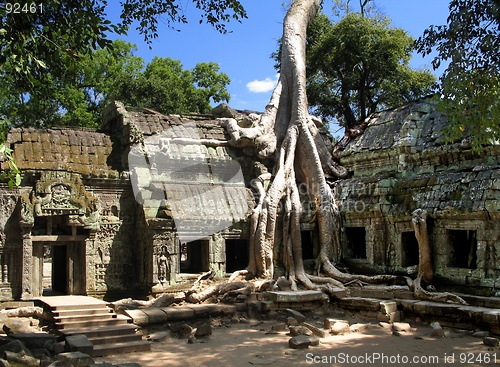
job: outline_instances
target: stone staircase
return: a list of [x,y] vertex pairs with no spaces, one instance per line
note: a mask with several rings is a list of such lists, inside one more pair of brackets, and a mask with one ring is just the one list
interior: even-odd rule
[[52,315],[57,333],[65,338],[71,335],[85,335],[93,345],[93,357],[115,354],[128,353],[143,351],[149,351],[151,348],[151,342],[142,340],[142,335],[135,333],[138,327],[129,323],[129,318],[117,314],[108,306],[106,302],[90,297],[80,296],[59,296],[55,297],[43,297],[38,300],[45,305],[45,309],[50,310]]

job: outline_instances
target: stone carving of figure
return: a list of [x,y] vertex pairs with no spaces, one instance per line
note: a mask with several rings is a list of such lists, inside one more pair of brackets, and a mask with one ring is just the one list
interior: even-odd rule
[[161,283],[164,283],[168,281],[170,270],[170,255],[166,247],[163,247],[162,250],[161,255],[158,260],[158,278]]

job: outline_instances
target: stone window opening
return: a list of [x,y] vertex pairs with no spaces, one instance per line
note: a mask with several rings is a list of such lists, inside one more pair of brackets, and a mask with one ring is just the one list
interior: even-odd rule
[[419,264],[419,253],[418,242],[415,235],[415,232],[411,231],[412,232],[401,232],[401,266],[405,267],[414,266]]
[[450,266],[460,268],[477,269],[477,230],[448,230],[449,237],[450,249]]
[[240,270],[244,269],[248,266],[249,258],[249,247],[248,240],[244,239],[225,239],[226,251],[226,272],[229,273]]
[[314,253],[314,244],[313,235],[314,235],[312,231],[301,231],[302,256],[303,260],[313,259],[315,258]]
[[184,242],[180,243],[180,267],[181,273],[198,273],[205,272],[209,270],[209,240],[195,240],[190,242]]
[[346,227],[345,232],[347,248],[346,254],[348,258],[355,259],[367,259],[366,244],[366,231],[365,227]]

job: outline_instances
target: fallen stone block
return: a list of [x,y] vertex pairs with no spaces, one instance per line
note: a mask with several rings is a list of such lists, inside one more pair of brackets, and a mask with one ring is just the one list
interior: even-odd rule
[[213,329],[212,331],[212,327],[210,323],[206,322],[197,326],[197,329],[195,335],[197,337],[203,337],[212,335]]
[[55,354],[55,346],[57,342],[56,337],[57,336],[46,333],[21,333],[17,334],[12,334],[8,337],[21,341],[28,349],[38,349],[42,348],[47,350]]
[[56,360],[61,361],[66,361],[70,362],[73,367],[85,367],[89,366],[94,363],[94,361],[92,357],[86,354],[76,351],[78,352],[69,352],[61,353],[56,356]]
[[17,353],[9,351],[5,351],[3,354],[4,359],[11,365],[18,366],[34,367],[38,367],[40,364],[40,360],[35,358],[30,355],[27,355],[21,352],[22,353]]
[[188,307],[166,307],[161,309],[166,315],[166,317],[169,321],[174,320],[185,320],[194,318],[195,313],[194,310]]
[[278,323],[280,324],[276,324],[271,327],[272,330],[277,331],[283,331],[287,329],[287,324],[283,323]]
[[308,328],[304,326],[300,325],[298,326],[290,326],[289,329],[289,334],[292,336],[304,335],[308,336],[313,335],[313,332]]
[[341,335],[350,332],[350,327],[349,322],[345,321],[337,321],[332,327],[330,330],[331,334],[336,335]]
[[306,349],[310,347],[308,346],[315,346],[319,345],[319,340],[316,336],[312,335],[310,336],[302,335],[298,335],[289,339],[289,346],[294,349]]
[[396,322],[392,324],[392,329],[393,331],[402,332],[407,332],[411,331],[411,325],[407,323],[397,322]]
[[483,344],[490,347],[498,347],[500,343],[499,340],[499,339],[492,337],[486,337],[484,338],[483,339]]
[[394,311],[396,312],[392,312],[389,316],[389,322],[393,323],[396,322],[400,322],[404,319],[402,311]]
[[4,353],[8,352],[24,354],[29,356],[33,356],[32,355],[30,351],[22,342],[18,340],[14,340],[14,341],[8,343],[4,345],[0,346],[0,356],[4,355]]
[[305,322],[303,325],[313,332],[312,333],[318,337],[323,338],[330,336],[330,331],[328,330],[322,329],[315,326],[311,324]]
[[209,307],[211,316],[228,316],[236,314],[236,308],[234,305],[220,304],[208,304],[205,306]]
[[392,313],[397,311],[397,303],[393,301],[381,301],[380,304],[380,311],[385,314],[388,315],[389,315]]
[[276,302],[300,303],[314,301],[328,301],[328,296],[320,291],[306,290],[301,291],[270,291],[267,295],[269,300]]
[[65,350],[69,352],[81,352],[88,355],[93,356],[93,345],[88,339],[86,335],[71,335],[66,337],[65,342]]
[[286,308],[286,312],[289,317],[292,317],[296,319],[298,323],[302,323],[306,321],[306,317],[301,313],[300,312],[293,309],[288,308],[287,310]]
[[167,332],[156,332],[151,334],[150,333],[147,337],[148,342],[149,341],[156,342],[160,342],[164,340],[168,337],[169,333]]
[[350,332],[359,332],[361,333],[367,330],[368,326],[368,324],[358,323],[351,325],[349,327]]
[[472,334],[473,338],[474,337],[482,338],[487,337],[491,336],[490,335],[489,331],[477,331]]
[[286,322],[288,326],[295,326],[299,325],[298,320],[293,317],[287,317],[287,322]]
[[430,324],[432,331],[431,336],[439,338],[441,338],[445,337],[445,332],[443,328],[441,326],[439,322],[434,322]]
[[145,313],[147,315],[149,324],[155,324],[168,322],[167,321],[168,318],[166,313],[159,308],[155,307],[152,307],[148,308],[144,308],[140,310]]
[[149,319],[147,315],[143,311],[135,309],[136,310],[131,309],[133,310],[123,310],[124,314],[132,319],[132,321],[135,325],[144,326],[149,324]]

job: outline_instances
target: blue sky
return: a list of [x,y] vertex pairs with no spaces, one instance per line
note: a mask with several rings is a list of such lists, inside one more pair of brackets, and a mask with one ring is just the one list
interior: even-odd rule
[[[284,0],[241,0],[249,17],[241,22],[230,23],[228,27],[232,32],[224,36],[208,25],[198,23],[199,15],[190,0],[183,0],[184,8],[189,21],[188,25],[177,25],[179,32],[160,24],[158,38],[153,41],[151,50],[139,33],[132,28],[126,37],[119,37],[138,45],[138,54],[148,63],[154,56],[165,57],[180,60],[185,68],[191,69],[199,62],[217,62],[222,72],[229,75],[231,82],[228,88],[231,96],[229,103],[232,108],[263,111],[268,102],[277,76],[270,55],[277,49],[277,40],[281,37],[283,20],[285,15]],[[419,37],[428,26],[445,24],[448,13],[448,0],[375,0],[375,4],[380,11],[391,19],[393,26],[402,28],[415,38]],[[411,61],[412,68],[430,68],[430,56],[425,59],[416,54]],[[326,1],[324,11],[329,14],[331,7],[331,1]],[[114,7],[114,11],[108,10],[109,16],[114,17],[113,12],[118,12],[119,7]],[[359,1],[350,1],[354,4]]]

